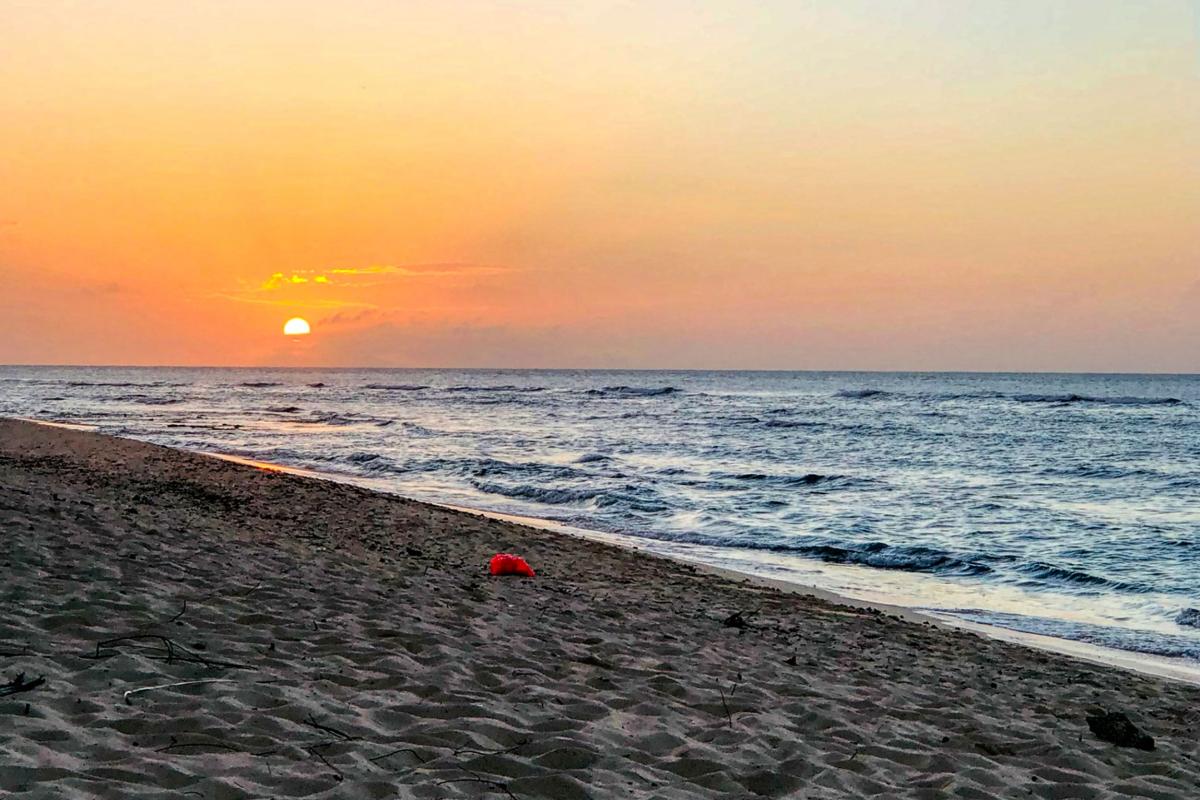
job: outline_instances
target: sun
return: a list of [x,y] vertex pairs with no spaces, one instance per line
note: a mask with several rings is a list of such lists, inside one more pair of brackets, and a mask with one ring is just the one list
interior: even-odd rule
[[308,335],[311,331],[309,323],[304,319],[299,317],[295,317],[288,320],[285,324],[283,330],[284,334],[288,336],[297,336]]

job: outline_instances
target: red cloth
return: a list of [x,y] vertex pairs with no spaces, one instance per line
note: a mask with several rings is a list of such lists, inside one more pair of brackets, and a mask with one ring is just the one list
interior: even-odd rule
[[526,577],[535,577],[535,572],[524,559],[518,556],[506,553],[498,553],[491,558],[489,566],[491,575],[495,576],[510,575],[518,575]]

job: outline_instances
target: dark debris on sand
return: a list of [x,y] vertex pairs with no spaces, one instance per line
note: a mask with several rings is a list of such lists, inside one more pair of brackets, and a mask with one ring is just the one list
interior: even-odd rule
[[1090,730],[1100,739],[1122,747],[1130,747],[1147,751],[1155,751],[1155,743],[1153,738],[1134,725],[1123,712],[1115,711],[1106,711],[1099,714],[1089,715],[1087,721]]

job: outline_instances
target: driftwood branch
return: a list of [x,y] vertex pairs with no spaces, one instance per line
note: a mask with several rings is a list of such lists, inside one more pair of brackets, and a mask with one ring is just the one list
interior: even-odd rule
[[27,681],[25,679],[25,673],[21,672],[13,679],[6,684],[0,685],[0,696],[7,696],[31,690],[37,688],[45,683],[44,675],[35,679]]

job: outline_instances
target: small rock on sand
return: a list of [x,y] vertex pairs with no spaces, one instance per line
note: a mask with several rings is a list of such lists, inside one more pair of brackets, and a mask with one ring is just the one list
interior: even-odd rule
[[1100,714],[1087,716],[1087,722],[1090,729],[1099,739],[1124,747],[1132,747],[1143,750],[1150,751],[1155,749],[1154,739],[1134,725],[1123,712],[1106,711]]

